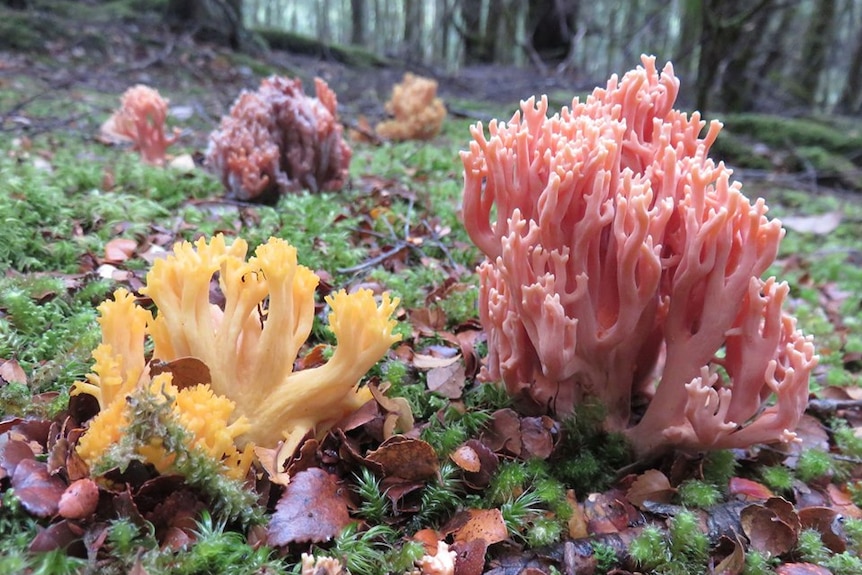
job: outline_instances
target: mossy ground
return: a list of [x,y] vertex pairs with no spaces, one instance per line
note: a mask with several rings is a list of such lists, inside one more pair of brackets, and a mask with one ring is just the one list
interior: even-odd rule
[[[0,360],[16,360],[26,379],[0,384],[0,417],[52,417],[67,407],[69,386],[89,370],[89,353],[99,338],[95,307],[118,285],[139,283],[149,268],[148,247],[220,232],[246,238],[252,247],[275,235],[297,246],[301,263],[326,274],[326,282],[335,288],[374,284],[401,297],[404,311],[430,307],[443,312],[445,331],[476,322],[477,281],[473,270],[479,258],[458,219],[462,175],[458,152],[468,144],[470,119],[450,118],[434,141],[376,145],[355,139],[350,183],[342,193],[288,196],[272,207],[224,202],[219,182],[200,168],[189,173],[145,166],[129,151],[96,143],[93,136],[126,86],[142,79],[140,71],[121,77],[99,78],[90,59],[106,50],[100,39],[72,58],[82,69],[72,86],[29,72],[31,64],[46,65],[50,58],[31,44],[34,27],[20,27],[21,37],[6,36],[11,47],[34,51],[0,77],[0,168]],[[793,120],[749,115],[728,117],[716,152],[737,168],[749,196],[767,196],[775,216],[802,219],[821,214],[838,214],[828,231],[806,224],[790,227],[772,272],[792,285],[791,310],[816,341],[822,361],[811,383],[816,397],[859,387],[862,368],[862,204],[852,193],[862,188],[859,172],[862,143],[859,128],[827,118]],[[490,387],[474,386],[458,404],[426,390],[425,376],[394,356],[371,372],[409,400],[423,427],[422,435],[441,457],[440,476],[423,490],[418,510],[404,523],[371,475],[358,473],[351,484],[358,499],[356,517],[365,521],[318,551],[344,556],[355,574],[406,570],[420,553],[390,525],[416,530],[441,527],[457,509],[500,509],[514,547],[523,553],[555,546],[572,527],[565,490],[575,488],[577,498],[613,485],[626,459],[625,446],[601,433],[588,413],[568,426],[568,465],[511,459],[501,466],[484,494],[466,487],[448,457],[454,449],[479,433],[494,410],[506,407],[506,398]],[[124,518],[111,522],[97,572],[196,573],[283,573],[295,568],[295,557],[280,558],[276,550],[254,544],[235,526],[203,514],[197,519],[197,542],[178,554],[160,550],[153,532]],[[710,457],[678,487],[673,502],[696,510],[728,501],[728,478],[739,475],[761,482],[788,498],[800,481],[822,486],[832,482],[862,505],[862,484],[853,468],[862,456],[862,448],[846,419],[836,416],[828,425],[832,452],[804,451],[791,466],[764,458],[740,462],[729,452]],[[193,109],[188,119],[172,121],[186,131],[172,154],[201,153],[208,133],[241,87],[254,84],[258,75],[291,68],[277,58],[255,61],[206,48],[196,52],[185,45],[182,56],[198,59],[217,72],[202,78],[185,67],[153,66],[151,80],[163,80],[175,106]],[[62,552],[30,553],[26,547],[46,521],[31,518],[8,489],[0,506],[0,572],[40,573],[95,572],[94,563]],[[645,530],[632,545],[630,556],[639,567],[658,573],[706,571],[709,543],[691,516],[679,513],[666,530]],[[857,573],[862,527],[850,521],[845,553],[825,547],[818,532],[803,532],[793,556],[827,565],[836,573]],[[452,99],[458,109],[507,119],[516,106],[462,99]],[[115,238],[133,239],[138,247],[125,262],[107,262],[104,248]],[[442,343],[438,337],[415,332],[406,313],[399,329],[417,350]],[[625,565],[612,547],[598,541],[593,545],[603,570]],[[750,550],[745,573],[770,573],[776,562]],[[115,2],[116,20],[138,16],[134,2]],[[745,180],[746,168],[784,175],[778,185],[763,177]],[[230,78],[224,93],[212,94],[213,78]],[[814,171],[817,193],[803,175]],[[397,247],[392,257],[378,257]]]

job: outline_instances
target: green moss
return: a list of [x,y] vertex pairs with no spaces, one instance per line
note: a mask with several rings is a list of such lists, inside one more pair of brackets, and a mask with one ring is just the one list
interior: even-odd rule
[[616,471],[632,461],[632,454],[630,445],[622,434],[608,433],[603,427],[605,409],[597,404],[586,403],[577,406],[573,415],[562,422],[562,436],[554,455],[554,460],[551,468],[554,475],[577,493],[585,494],[604,490],[613,482]]
[[856,154],[862,151],[862,134],[858,130],[838,129],[829,123],[813,118],[791,118],[780,116],[753,114],[728,114],[721,118],[726,130],[738,134],[744,134],[754,137],[771,146],[778,148],[806,146],[822,148],[829,151],[844,154]]
[[678,490],[678,496],[682,504],[687,507],[703,509],[717,504],[722,498],[722,492],[713,484],[705,481],[693,480],[687,480],[680,484]]
[[629,549],[630,556],[642,568],[653,573],[666,575],[706,573],[709,545],[707,536],[702,532],[696,516],[688,512],[683,512],[671,519],[667,535],[655,526],[648,526],[632,542]]
[[774,465],[770,466],[763,466],[758,470],[762,481],[772,490],[781,493],[787,493],[792,489],[794,478],[793,473],[790,469],[783,465]]
[[829,454],[819,450],[813,449],[807,449],[803,451],[798,460],[796,470],[797,477],[804,482],[814,481],[830,475],[834,470],[833,460]]

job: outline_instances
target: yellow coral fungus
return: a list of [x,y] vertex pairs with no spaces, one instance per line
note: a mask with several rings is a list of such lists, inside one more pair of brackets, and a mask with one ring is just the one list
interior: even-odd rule
[[[396,323],[391,317],[399,302],[384,293],[379,304],[369,289],[350,294],[341,291],[325,299],[331,307],[330,324],[338,343],[328,363],[299,372],[292,371],[300,349],[310,334],[314,318],[314,293],[319,279],[311,270],[298,264],[296,250],[285,241],[272,237],[246,261],[247,243],[239,238],[229,245],[222,236],[175,244],[172,255],[155,263],[141,292],[152,298],[159,311],[155,317],[134,305],[130,294],[118,289],[116,300],[102,305],[103,344],[93,353],[97,363],[87,382],[76,384],[75,393],[86,392],[99,398],[102,409],[79,444],[79,451],[88,462],[98,458],[128,424],[128,412],[114,405],[133,390],[145,386],[171,397],[176,418],[192,438],[192,444],[232,468],[247,469],[254,444],[271,449],[284,439],[280,457],[289,456],[308,432],[321,433],[372,398],[369,389],[358,387],[361,378],[401,336],[392,333]],[[177,391],[166,372],[150,380],[144,361],[144,338],[149,333],[154,344],[153,358],[166,362],[189,356],[199,359],[208,367],[211,381]],[[160,469],[170,466],[172,459],[156,437],[139,452]],[[216,274],[224,299],[223,307],[210,303],[210,282]],[[116,328],[126,316],[128,334],[123,335]]]
[[102,333],[102,342],[92,353],[95,363],[92,373],[87,375],[87,382],[76,382],[72,391],[73,395],[83,392],[95,396],[103,410],[119,397],[123,397],[137,387],[144,374],[146,363],[144,353],[144,347],[147,324],[152,322],[152,316],[149,311],[134,304],[134,296],[124,289],[118,289],[114,295],[114,299],[103,302],[98,308],[100,313],[99,322]]
[[[340,293],[326,300],[334,309],[329,319],[338,344],[330,361],[322,366],[296,373],[292,369],[300,348],[310,334],[314,316],[314,292],[319,279],[311,270],[298,264],[296,250],[285,241],[273,237],[245,262],[246,242],[238,238],[228,247],[220,234],[212,239],[176,245],[173,255],[156,262],[142,291],[152,298],[159,310],[151,330],[155,345],[154,356],[167,361],[188,355],[201,359],[211,370],[213,391],[236,402],[238,412],[249,418],[250,427],[241,439],[272,448],[280,439],[287,438],[286,451],[292,450],[309,430],[324,431],[339,419],[372,398],[369,391],[357,388],[360,378],[400,337],[392,333],[395,323],[390,317],[399,302],[384,295],[379,307],[370,291],[361,290],[353,294]],[[209,283],[216,271],[225,300],[224,309],[209,303]]]

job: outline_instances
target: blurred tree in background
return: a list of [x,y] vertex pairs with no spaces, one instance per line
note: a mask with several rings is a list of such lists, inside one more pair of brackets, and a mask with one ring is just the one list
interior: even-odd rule
[[[377,54],[451,72],[464,65],[501,64],[537,67],[548,73],[569,74],[576,86],[587,86],[613,72],[632,68],[641,53],[655,54],[660,61],[671,60],[697,100],[686,103],[704,109],[730,111],[835,111],[846,114],[862,113],[862,0],[599,0],[584,2],[577,0],[285,0],[243,0],[242,13],[246,27],[280,28],[329,43],[358,45]],[[240,0],[171,0],[171,4],[206,4],[210,2],[238,4]]]

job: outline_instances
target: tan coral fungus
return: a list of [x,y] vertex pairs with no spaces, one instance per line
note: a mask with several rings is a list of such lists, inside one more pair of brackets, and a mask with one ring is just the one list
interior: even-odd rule
[[392,140],[404,140],[413,139],[424,140],[431,139],[439,133],[446,115],[446,109],[441,99],[437,97],[437,81],[414,74],[407,72],[401,83],[394,86],[392,95],[384,109],[395,118],[379,123],[374,129],[380,137]]

